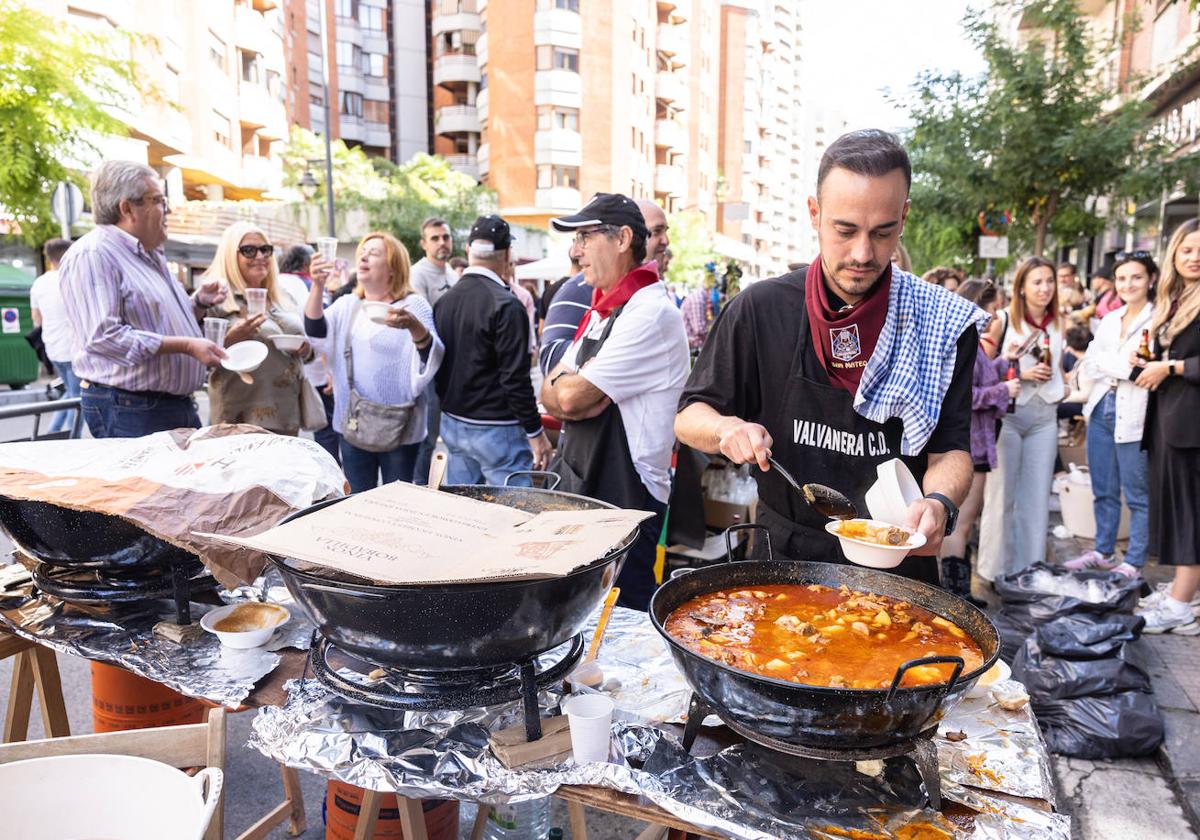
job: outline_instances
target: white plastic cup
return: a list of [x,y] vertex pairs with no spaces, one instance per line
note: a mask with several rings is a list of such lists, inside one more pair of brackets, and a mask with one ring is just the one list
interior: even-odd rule
[[577,764],[608,761],[612,721],[615,705],[611,698],[602,694],[576,694],[563,701],[562,707],[568,718],[574,759]]
[[327,262],[332,262],[336,259],[338,244],[338,239],[335,237],[319,237],[316,241],[318,252],[323,260]]
[[204,337],[218,346],[223,347],[229,323],[226,319],[213,317],[204,317]]
[[266,314],[267,297],[267,290],[263,288],[247,288],[245,292],[247,303],[248,316],[252,318],[258,315],[262,315]]

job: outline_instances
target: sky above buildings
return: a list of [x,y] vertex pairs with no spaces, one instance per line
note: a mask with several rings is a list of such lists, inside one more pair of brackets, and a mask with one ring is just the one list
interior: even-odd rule
[[974,75],[984,72],[984,60],[966,39],[961,24],[965,11],[984,4],[979,0],[802,0],[802,45],[810,93],[818,102],[842,112],[851,129],[873,127],[895,130],[908,125],[905,112],[889,103],[884,89],[890,88],[895,95],[905,93],[921,71],[931,69],[947,72],[955,70]]

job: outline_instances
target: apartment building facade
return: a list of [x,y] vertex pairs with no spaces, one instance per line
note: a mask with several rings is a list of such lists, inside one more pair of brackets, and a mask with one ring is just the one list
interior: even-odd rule
[[[429,91],[426,44],[427,18],[424,0],[284,0],[284,45],[287,64],[286,106],[289,123],[341,140],[369,154],[400,162],[430,148],[429,115]],[[324,114],[328,103],[329,125]]]

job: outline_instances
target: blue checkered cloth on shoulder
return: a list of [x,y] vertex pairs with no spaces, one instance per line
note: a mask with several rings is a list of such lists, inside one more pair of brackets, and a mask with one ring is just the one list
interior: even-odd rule
[[903,421],[901,454],[909,456],[921,453],[938,424],[944,398],[951,382],[955,365],[957,341],[967,327],[985,327],[989,320],[988,314],[964,298],[893,266],[887,315],[874,351],[863,372],[853,406],[861,416],[881,424],[896,416]]

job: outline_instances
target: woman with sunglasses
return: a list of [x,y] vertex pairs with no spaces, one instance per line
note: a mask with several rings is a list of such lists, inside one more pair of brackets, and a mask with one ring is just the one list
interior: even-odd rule
[[1000,314],[986,338],[998,348],[997,370],[1006,372],[1010,364],[1016,364],[1021,384],[1014,412],[1004,414],[997,442],[997,465],[986,485],[979,544],[978,575],[988,580],[1016,572],[1046,558],[1047,506],[1057,453],[1058,432],[1057,407],[1067,392],[1062,366],[1064,328],[1060,312],[1054,262],[1034,256],[1021,263],[1014,278],[1012,300],[1008,310]]
[[[1120,254],[1112,268],[1117,293],[1124,304],[1103,317],[1082,362],[1083,374],[1092,384],[1083,412],[1088,421],[1087,452],[1093,493],[1096,534],[1094,548],[1065,564],[1071,570],[1098,569],[1113,570],[1134,578],[1145,565],[1148,543],[1148,516],[1147,459],[1141,445],[1148,393],[1131,382],[1131,356],[1136,354],[1144,331],[1149,329],[1158,267],[1148,253],[1134,254]],[[1120,520],[1122,492],[1130,512],[1129,544],[1123,562],[1114,549]]]
[[1149,393],[1143,441],[1149,456],[1149,511],[1150,553],[1158,554],[1160,565],[1175,567],[1174,580],[1165,591],[1158,591],[1145,600],[1139,612],[1146,619],[1145,632],[1200,636],[1200,624],[1194,619],[1192,602],[1200,585],[1200,383],[1200,219],[1184,222],[1170,239],[1150,326],[1154,361],[1132,358],[1136,385]]
[[[307,343],[296,351],[282,351],[270,340],[273,335],[304,335],[301,315],[278,286],[274,250],[263,231],[250,223],[238,222],[225,229],[205,279],[221,279],[228,285],[229,293],[224,302],[206,312],[207,317],[225,318],[230,323],[224,341],[226,348],[242,341],[259,341],[266,344],[268,352],[261,366],[244,381],[239,374],[218,367],[211,372],[208,385],[211,423],[250,423],[280,434],[297,435],[301,425],[301,396],[304,383],[303,362],[312,355]],[[250,316],[247,303],[247,289],[266,289],[267,313]]]

